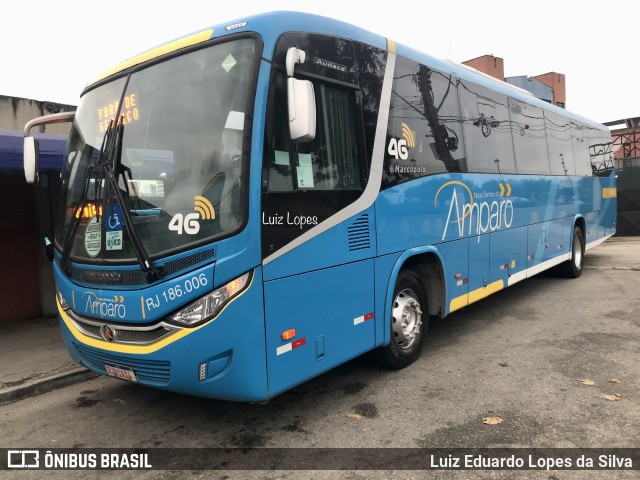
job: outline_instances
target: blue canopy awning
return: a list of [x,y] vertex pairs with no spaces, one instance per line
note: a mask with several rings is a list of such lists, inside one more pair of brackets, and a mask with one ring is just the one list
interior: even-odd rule
[[[66,149],[67,135],[35,133],[33,136],[38,139],[40,155],[40,160],[39,171],[61,171],[63,166],[66,153]],[[23,171],[23,133],[17,131],[0,129],[0,171]]]

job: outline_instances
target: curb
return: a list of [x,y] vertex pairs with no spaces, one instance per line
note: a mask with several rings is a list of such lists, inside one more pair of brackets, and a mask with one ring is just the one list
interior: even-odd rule
[[64,387],[91,379],[99,375],[84,368],[76,368],[76,369],[25,383],[25,384],[10,388],[0,392],[0,406],[6,405],[21,400],[49,392]]

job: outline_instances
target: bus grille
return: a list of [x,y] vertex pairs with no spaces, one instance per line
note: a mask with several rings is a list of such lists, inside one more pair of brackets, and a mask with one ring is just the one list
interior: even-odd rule
[[363,214],[348,228],[349,246],[349,251],[356,251],[370,248],[370,242],[369,219],[368,214]]
[[92,369],[106,375],[105,362],[132,367],[138,380],[142,383],[161,386],[169,384],[170,372],[170,362],[164,361],[146,360],[121,356],[110,352],[94,350],[76,342],[72,342],[75,348],[84,362]]
[[[148,344],[153,343],[173,331],[161,325],[156,328],[150,329],[142,329],[133,327],[129,328],[125,328],[114,324],[104,324],[112,326],[115,343]],[[84,320],[77,314],[70,312],[69,317],[78,328],[86,335],[102,340],[103,338],[101,331],[102,324]]]
[[[90,284],[113,285],[134,286],[148,284],[146,275],[141,269],[123,269],[115,270],[75,268],[72,264],[71,275],[71,279]],[[211,248],[193,254],[189,256],[172,260],[167,262],[162,265],[165,271],[165,275],[168,276],[211,260],[216,257],[216,248]]]

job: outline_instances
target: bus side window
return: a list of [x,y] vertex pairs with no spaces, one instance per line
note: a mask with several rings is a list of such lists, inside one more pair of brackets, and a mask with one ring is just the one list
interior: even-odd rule
[[458,98],[458,80],[454,77],[402,57],[398,57],[394,74],[393,87],[390,106],[386,157],[383,182],[385,188],[417,178],[434,174],[450,172],[463,172],[467,170]]
[[317,190],[363,190],[363,177],[360,159],[359,142],[356,115],[355,89],[341,88],[322,82],[314,81],[317,110],[317,128],[314,140],[297,144],[296,188],[300,190],[312,189]]
[[576,175],[581,176],[591,176],[592,174],[591,166],[589,156],[589,149],[587,133],[587,127],[583,125],[572,122],[571,127],[572,143]]
[[552,175],[575,175],[575,170],[571,137],[571,122],[552,112],[546,111],[544,112],[550,167],[550,171]]
[[311,141],[292,144],[289,138],[286,95],[284,76],[281,72],[274,72],[275,77],[271,107],[271,120],[267,135],[268,146],[266,154],[266,165],[264,175],[264,189],[268,192],[289,192],[303,190],[328,191],[335,190],[344,190],[355,191],[363,189],[364,179],[360,145],[361,141],[358,129],[355,89],[342,88],[320,81],[313,81],[317,104],[316,137]]
[[542,109],[513,99],[509,97],[509,104],[511,119],[511,128],[513,141],[515,149],[515,156],[518,174],[527,174],[550,175],[550,170],[544,118]]
[[511,136],[510,117],[507,96],[467,81],[461,81],[459,91],[461,109],[465,143],[468,154],[468,171],[476,173],[516,173],[513,143]]
[[263,188],[270,192],[290,192],[294,190],[291,163],[290,144],[288,132],[288,119],[286,97],[286,86],[283,73],[273,71],[274,76],[272,96],[269,100],[269,107],[271,112],[266,135],[265,156],[265,171],[263,177]]

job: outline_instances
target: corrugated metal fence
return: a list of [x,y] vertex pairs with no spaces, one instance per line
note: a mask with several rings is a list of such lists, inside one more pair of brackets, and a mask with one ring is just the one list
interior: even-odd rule
[[640,157],[621,159],[621,164],[618,172],[617,187],[618,193],[617,204],[618,208],[617,225],[617,236],[631,236],[640,235]]

